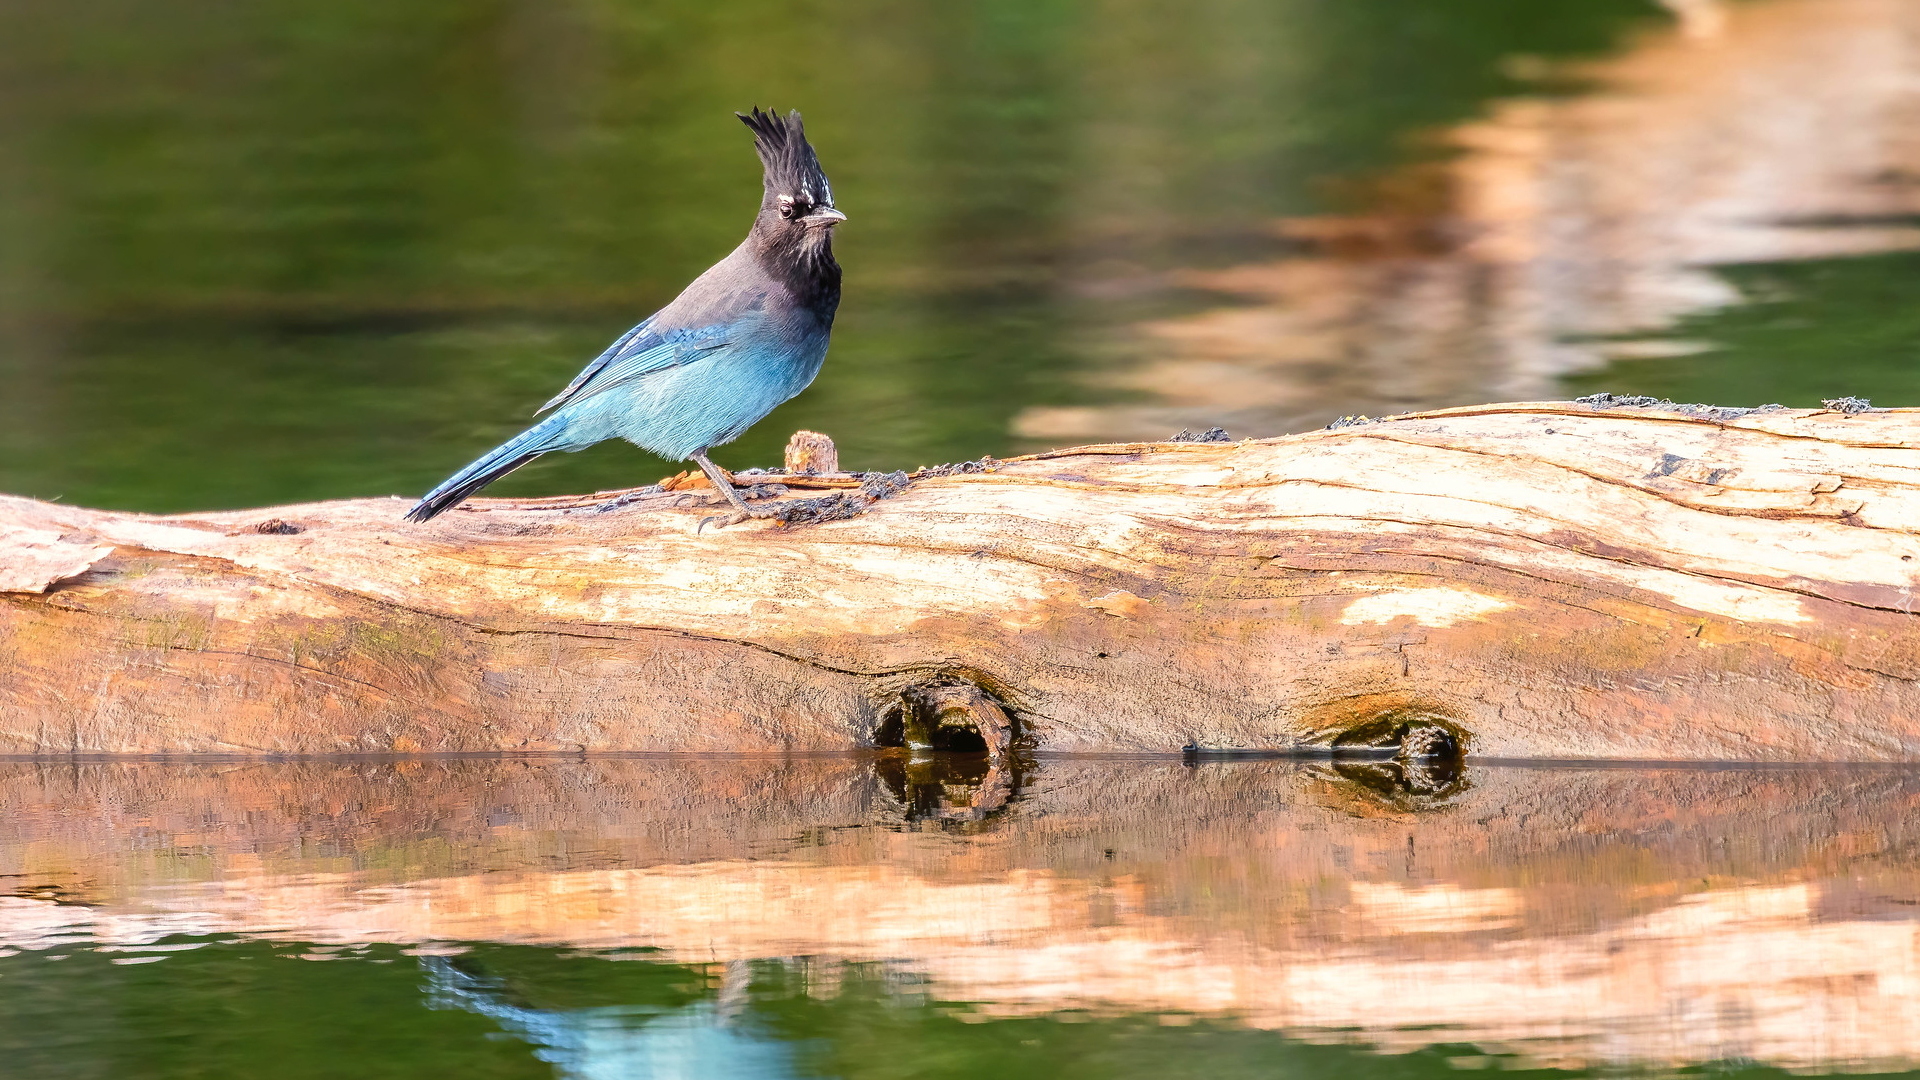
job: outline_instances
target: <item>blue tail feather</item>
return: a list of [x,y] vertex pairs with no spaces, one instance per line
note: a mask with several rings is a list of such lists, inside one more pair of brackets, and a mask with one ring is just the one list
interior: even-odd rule
[[443,482],[422,498],[406,515],[406,520],[424,522],[454,507],[497,479],[557,447],[552,440],[564,424],[555,424],[556,417],[550,417],[479,458]]

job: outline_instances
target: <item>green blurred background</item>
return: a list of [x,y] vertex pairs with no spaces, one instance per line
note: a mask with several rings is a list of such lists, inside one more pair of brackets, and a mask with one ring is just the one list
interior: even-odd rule
[[[775,463],[788,432],[805,425],[832,433],[851,468],[909,467],[1019,449],[1008,424],[1022,408],[1124,398],[1102,379],[1114,326],[1198,304],[1179,290],[1100,289],[1098,282],[1263,257],[1283,246],[1263,225],[1275,217],[1344,209],[1336,193],[1425,154],[1420,135],[1522,90],[1504,60],[1600,54],[1667,16],[1652,0],[1010,0],[833,3],[655,0],[13,0],[0,7],[0,491],[116,508],[179,510],[420,491],[517,429],[586,360],[738,242],[757,200],[757,161],[732,112],[752,104],[801,109],[851,222],[838,235],[847,289],[828,364],[816,386],[715,457],[732,467]],[[590,490],[649,482],[677,467],[613,443],[578,455],[552,455],[496,486],[498,494]]]

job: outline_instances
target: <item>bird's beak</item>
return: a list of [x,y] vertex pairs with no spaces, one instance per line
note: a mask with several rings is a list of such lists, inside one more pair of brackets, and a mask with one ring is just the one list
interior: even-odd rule
[[805,224],[812,226],[831,226],[847,220],[846,215],[831,207],[824,207],[816,210],[802,219]]

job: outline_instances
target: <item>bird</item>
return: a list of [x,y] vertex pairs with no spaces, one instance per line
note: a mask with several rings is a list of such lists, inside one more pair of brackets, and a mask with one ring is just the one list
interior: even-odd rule
[[670,460],[692,460],[733,510],[717,522],[721,527],[772,513],[751,508],[707,452],[732,440],[811,383],[823,365],[841,290],[841,269],[832,251],[833,229],[847,218],[834,205],[832,190],[795,110],[784,116],[756,107],[736,115],[752,131],[763,168],[763,197],[747,237],[737,248],[694,280],[671,302],[621,336],[534,414],[546,417],[440,483],[408,511],[406,519],[422,523],[452,508],[500,477],[551,451],[577,451],[617,436]]

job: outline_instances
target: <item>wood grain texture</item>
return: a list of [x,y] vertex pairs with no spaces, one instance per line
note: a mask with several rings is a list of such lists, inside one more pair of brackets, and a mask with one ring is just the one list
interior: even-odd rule
[[1541,403],[1461,408],[1255,442],[1089,446],[1000,463],[986,473],[925,477],[854,519],[785,528],[769,521],[702,531],[709,492],[636,497],[607,512],[584,499],[482,500],[422,526],[402,522],[399,498],[155,518],[0,499],[0,552],[16,534],[31,539],[42,565],[91,567],[39,589],[31,578],[0,601],[0,752],[288,753],[541,750],[827,750],[870,744],[905,700],[939,685],[976,685],[1011,714],[1019,745],[1038,750],[1135,752],[1326,747],[1417,716],[1451,727],[1476,755],[1690,759],[1898,760],[1920,757],[1920,627],[1911,611],[1920,540],[1920,411],[1704,413]]

